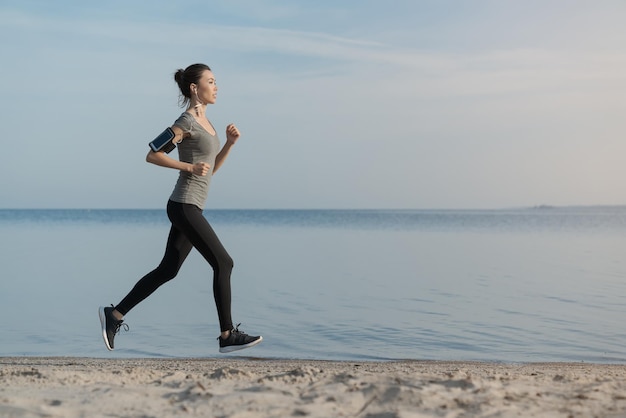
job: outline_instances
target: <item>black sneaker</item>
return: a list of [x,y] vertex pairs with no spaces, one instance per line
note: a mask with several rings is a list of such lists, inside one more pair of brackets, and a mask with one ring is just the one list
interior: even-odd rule
[[108,350],[111,351],[114,349],[114,340],[115,336],[119,331],[122,326],[127,332],[129,328],[128,325],[123,323],[123,320],[118,320],[113,316],[112,312],[114,308],[112,304],[111,307],[99,307],[99,316],[102,328],[102,333],[105,344]]
[[239,323],[235,328],[231,330],[228,338],[224,339],[220,336],[218,338],[220,347],[219,352],[223,353],[227,353],[251,347],[258,344],[263,340],[262,336],[250,336],[238,330]]

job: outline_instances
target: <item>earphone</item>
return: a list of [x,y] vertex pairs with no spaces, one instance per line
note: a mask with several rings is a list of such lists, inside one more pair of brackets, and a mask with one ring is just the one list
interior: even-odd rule
[[198,96],[197,89],[197,87],[193,89],[193,93],[194,93],[196,97],[197,103],[194,107],[195,107],[196,113],[197,116],[201,116],[201,113],[199,108],[202,106],[202,102],[200,100]]

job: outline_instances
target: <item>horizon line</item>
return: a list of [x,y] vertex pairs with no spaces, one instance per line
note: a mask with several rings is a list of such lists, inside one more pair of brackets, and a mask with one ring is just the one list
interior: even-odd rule
[[[420,207],[407,208],[397,207],[348,207],[344,208],[340,207],[278,207],[274,208],[268,207],[265,208],[261,207],[254,208],[248,207],[242,207],[204,208],[205,211],[222,211],[227,210],[236,211],[240,210],[261,211],[309,211],[313,210],[322,211],[420,211],[433,210],[450,211],[459,210],[464,211],[487,210],[523,210],[532,209],[543,210],[573,208],[615,208],[626,207],[626,204],[587,204],[553,205],[542,204],[538,205],[517,206],[499,207]],[[166,207],[111,207],[107,208],[103,207],[0,207],[0,211],[19,210],[24,211],[51,210],[104,211],[137,210],[161,210],[165,211]]]

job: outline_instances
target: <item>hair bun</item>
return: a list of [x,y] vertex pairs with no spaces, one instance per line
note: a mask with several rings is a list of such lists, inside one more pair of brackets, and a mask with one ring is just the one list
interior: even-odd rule
[[183,69],[179,69],[175,71],[174,78],[177,83],[178,83],[182,82],[184,79],[184,71]]

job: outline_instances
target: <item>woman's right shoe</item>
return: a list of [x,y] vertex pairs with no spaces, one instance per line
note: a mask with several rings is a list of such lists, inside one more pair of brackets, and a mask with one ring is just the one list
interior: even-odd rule
[[240,324],[238,324],[235,328],[231,330],[229,336],[225,339],[218,337],[220,347],[219,352],[223,353],[227,353],[247,348],[254,346],[258,344],[263,340],[262,336],[250,336],[241,331],[237,330]]

